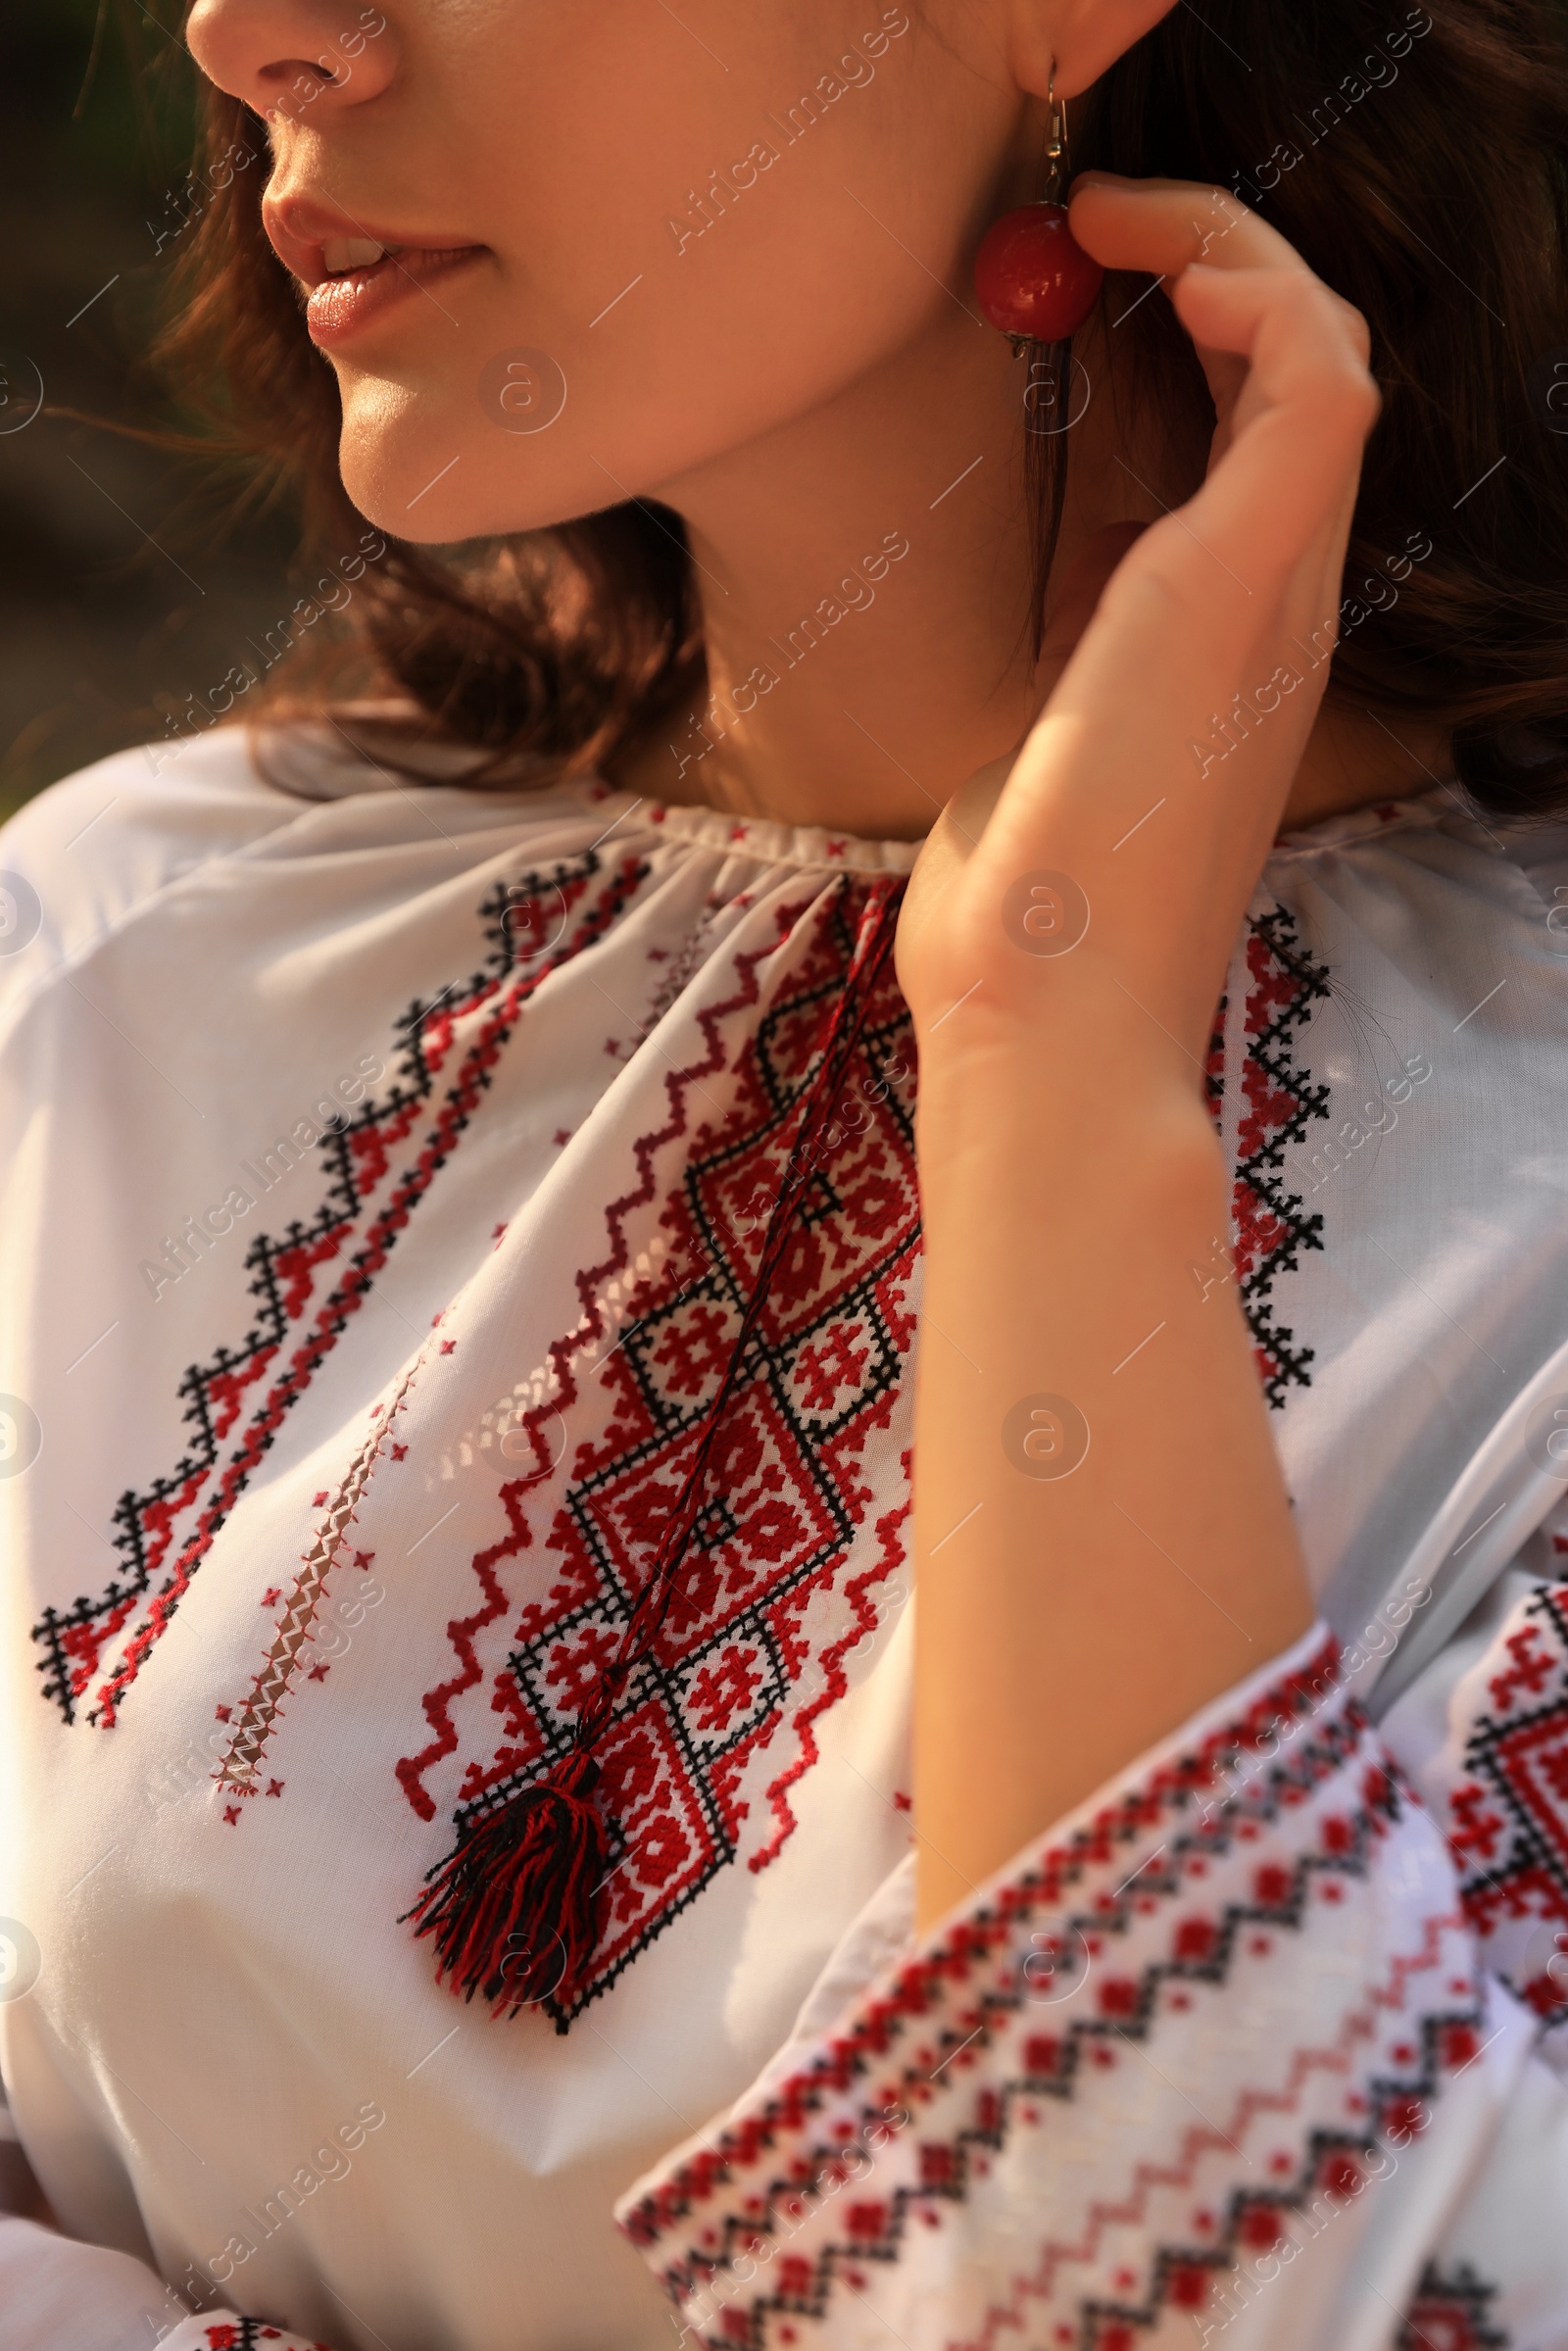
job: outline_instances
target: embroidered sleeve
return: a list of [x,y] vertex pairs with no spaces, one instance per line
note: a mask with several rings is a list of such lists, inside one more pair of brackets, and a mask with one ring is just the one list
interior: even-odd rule
[[1568,2075],[1568,1584],[1541,1580],[1514,1569],[1498,1584],[1470,1624],[1389,1713],[1382,1733],[1446,1835],[1459,1874],[1459,1897],[1487,1964],[1542,2021],[1542,2054]]
[[[1425,2266],[1410,2311],[1408,2341],[1487,2351],[1522,2351],[1568,2342],[1568,1585],[1515,1566],[1387,1715],[1381,1734],[1446,1837],[1457,1874],[1459,1901],[1493,1989],[1494,2019],[1529,2020],[1536,2038],[1515,2080],[1486,2157]],[[1568,1553],[1560,1533],[1550,1547]]]
[[[1126,1773],[931,1933],[876,1971],[854,1962],[876,1938],[862,1920],[828,1969],[838,1995],[826,2031],[815,1994],[790,2043],[737,2107],[632,2188],[617,2216],[675,2302],[678,2330],[718,2351],[1119,2351],[1221,2335],[1250,2351],[1365,2351],[1504,2342],[1487,2313],[1497,2271],[1484,2215],[1451,2260],[1452,2223],[1527,2076],[1533,2021],[1502,1985],[1487,1981],[1442,1832],[1339,1679],[1336,1644],[1321,1629]],[[1559,2157],[1534,2226],[1568,2279],[1568,2165]],[[1568,2110],[1554,2124],[1568,2154]]]

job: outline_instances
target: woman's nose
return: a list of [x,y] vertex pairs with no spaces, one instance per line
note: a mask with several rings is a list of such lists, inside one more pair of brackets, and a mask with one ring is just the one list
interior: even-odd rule
[[346,105],[361,104],[384,90],[395,69],[395,35],[385,14],[379,7],[356,5],[356,0],[196,0],[185,28],[189,49],[207,78],[263,116],[306,121],[317,108],[328,115]]

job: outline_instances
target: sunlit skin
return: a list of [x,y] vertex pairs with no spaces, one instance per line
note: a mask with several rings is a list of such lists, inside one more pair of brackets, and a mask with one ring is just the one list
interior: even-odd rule
[[[196,0],[187,36],[202,68],[268,119],[275,162],[265,214],[279,256],[313,293],[310,316],[342,390],[344,481],[383,531],[434,542],[524,528],[647,495],[685,517],[700,573],[712,697],[627,749],[615,776],[645,794],[927,844],[901,921],[897,964],[920,1036],[920,1168],[927,1239],[916,1417],[914,1543],[919,1579],[915,1735],[920,1913],[933,1919],[1120,1767],[1303,1631],[1312,1611],[1234,1286],[1201,1295],[1188,1273],[1226,1229],[1227,1183],[1197,1077],[1231,944],[1276,830],[1429,784],[1444,743],[1319,708],[1321,666],[1235,753],[1200,775],[1189,744],[1335,612],[1362,446],[1376,413],[1362,325],[1257,219],[1208,189],[1080,182],[1074,232],[1109,268],[1156,272],[1199,348],[1220,418],[1211,458],[1175,447],[1157,395],[1134,409],[1110,328],[1079,338],[1094,396],[1073,434],[1068,506],[1042,666],[1030,663],[1020,365],[972,310],[968,264],[996,214],[1037,191],[1049,88],[1071,102],[1165,11],[1167,0],[802,0],[764,11],[744,0],[605,0],[568,11],[552,0]],[[1084,1467],[1060,1483],[1020,1478],[1000,1443],[1008,1406],[1040,1391],[1071,1396],[1094,1431]],[[1038,869],[1070,872],[1094,910],[1083,946],[1058,959],[1019,953],[1001,920],[1007,888]],[[516,351],[546,353],[565,401],[544,430],[508,431],[480,396]],[[890,541],[907,545],[803,660],[780,658],[790,631]],[[828,77],[838,91],[791,134],[791,109]],[[695,203],[716,170],[730,192],[705,228]],[[351,239],[400,249],[357,276]],[[1123,1377],[1111,1370],[1157,1323],[1165,1327]]]

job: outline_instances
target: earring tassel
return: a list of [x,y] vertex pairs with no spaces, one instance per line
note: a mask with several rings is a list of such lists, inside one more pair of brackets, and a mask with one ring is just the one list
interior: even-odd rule
[[590,1797],[601,1771],[592,1756],[577,1750],[544,1777],[467,1824],[452,1852],[427,1872],[426,1890],[406,1917],[416,1921],[416,1934],[435,1937],[438,1977],[468,2000],[480,1992],[497,2015],[552,1998],[568,2007],[591,1961],[597,1938],[594,1897],[607,1870],[608,1828]]

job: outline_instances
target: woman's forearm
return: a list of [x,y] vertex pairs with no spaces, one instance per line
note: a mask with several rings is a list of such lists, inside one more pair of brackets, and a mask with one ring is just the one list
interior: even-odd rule
[[1211,238],[1175,182],[1138,191],[1106,177],[1078,185],[1072,225],[1099,262],[1161,271],[1204,367],[1218,420],[1206,478],[1184,512],[1152,524],[1120,559],[1005,779],[976,776],[934,829],[900,920],[899,968],[920,1043],[919,1158],[926,1250],[914,1461],[917,1635],[914,1804],[921,1917],[927,1924],[1153,1742],[1308,1629],[1309,1593],[1243,1316],[1224,1268],[1229,1200],[1221,1152],[1202,1098],[1200,1060],[1233,945],[1284,811],[1314,707],[1306,681],[1277,724],[1256,727],[1224,765],[1192,761],[1195,728],[1282,662],[1308,613],[1336,607],[1362,449],[1378,411],[1365,323],[1324,289],[1274,232],[1227,199],[1225,241]]
[[928,1923],[1139,1752],[1298,1636],[1311,1620],[1310,1602],[1235,1283],[1226,1278],[1227,1185],[1219,1146],[1198,1089],[1165,1041],[1141,1037],[1137,1007],[1075,1020],[1071,1050],[990,1025],[977,1004],[966,1034],[964,1006],[921,1052],[920,1159],[926,1239],[914,1476],[918,1608],[915,1736],[920,1915]]

